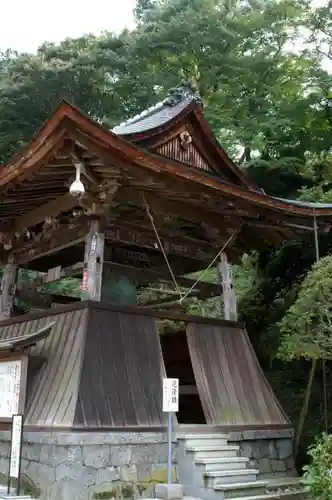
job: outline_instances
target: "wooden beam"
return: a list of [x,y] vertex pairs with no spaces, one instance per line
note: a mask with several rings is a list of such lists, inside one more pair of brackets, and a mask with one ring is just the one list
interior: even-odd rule
[[222,301],[224,309],[224,319],[232,321],[237,321],[237,309],[235,289],[234,288],[232,278],[232,271],[231,267],[228,262],[227,255],[224,251],[220,256],[220,260],[218,266],[218,272],[221,280],[222,292]]
[[98,220],[92,220],[90,226],[90,230],[87,236],[86,241],[84,260],[84,270],[82,287],[83,289],[82,300],[90,300],[99,301],[101,300],[102,276],[104,257],[104,234],[100,232],[100,225]]
[[28,228],[37,224],[44,221],[46,217],[52,217],[56,216],[62,212],[65,212],[73,208],[78,204],[78,200],[69,193],[67,193],[59,198],[58,198],[35,209],[28,213],[23,215],[15,220],[11,229],[13,233],[21,231],[23,229]]
[[[156,237],[152,231],[150,234],[128,229],[122,227],[120,222],[116,224],[109,225],[105,230],[105,239],[110,241],[143,248],[148,248],[156,251],[160,251]],[[164,249],[167,255],[183,256],[189,259],[210,263],[216,254],[212,246],[210,251],[208,251],[203,248],[198,248],[194,245],[186,242],[173,242],[172,239],[162,237],[161,240]]]
[[[136,280],[142,284],[152,283],[154,282],[158,283],[162,290],[164,284],[166,289],[175,288],[171,277],[166,272],[158,272],[150,269],[138,268],[124,264],[108,261],[104,262],[105,269],[111,268],[114,273],[120,276],[125,275]],[[216,284],[203,281],[196,284],[195,288],[200,294],[208,296],[218,296],[220,293],[220,286]],[[176,279],[179,286],[186,288],[190,288],[194,285],[195,281],[189,278],[181,276],[176,276]]]
[[[158,213],[163,215],[167,214],[190,221],[206,223],[218,229],[223,235],[223,240],[225,237],[225,226],[223,214],[218,214],[214,212],[206,210],[204,206],[198,207],[188,203],[179,200],[173,201],[167,200],[163,195],[157,196],[153,195],[150,193],[144,193],[144,197],[152,213]],[[133,204],[136,204],[144,209],[143,192],[139,192],[132,189],[124,187],[120,189],[116,198],[120,201],[126,201],[130,200]],[[229,229],[233,229],[241,223],[240,217],[237,217],[227,225]]]
[[[208,253],[217,251],[217,245],[215,245],[215,240],[211,241],[211,242],[190,236],[188,236],[184,230],[170,228],[166,225],[162,227],[156,224],[158,233],[159,236],[167,240],[171,240],[177,244],[184,245],[188,244],[189,246],[198,248],[207,252]],[[124,230],[142,233],[150,237],[152,234],[155,239],[155,234],[150,221],[133,220],[133,215],[131,215],[129,219],[121,215],[120,218],[112,220],[110,217],[109,221],[109,225],[121,226]],[[156,218],[154,222],[159,223],[160,219]]]
[[47,256],[69,247],[74,246],[84,241],[88,230],[86,221],[80,221],[73,228],[61,227],[53,231],[51,238],[44,241],[36,242],[31,243],[22,248],[17,248],[12,250],[17,265],[21,265],[29,263],[42,257]]
[[13,263],[7,263],[3,271],[0,288],[0,321],[10,318],[13,307],[15,293],[17,273],[17,266]]
[[54,283],[62,279],[70,277],[81,277],[84,267],[84,262],[79,262],[73,265],[65,267],[60,269],[59,276],[53,278],[53,279],[49,277],[48,273],[43,274],[32,280],[31,281],[37,288],[46,284]]

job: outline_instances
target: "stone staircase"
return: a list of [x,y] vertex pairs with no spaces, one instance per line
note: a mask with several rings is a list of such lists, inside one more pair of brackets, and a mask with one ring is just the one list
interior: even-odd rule
[[[224,434],[186,434],[177,436],[179,444],[178,449],[178,460],[179,482],[183,485],[184,495],[201,498],[205,500],[276,500],[280,499],[289,500],[304,500],[305,493],[300,484],[300,479],[294,478],[282,481],[258,480],[259,470],[249,467],[249,458],[239,456],[239,446],[228,445],[228,436]],[[290,482],[292,487],[288,488]]]

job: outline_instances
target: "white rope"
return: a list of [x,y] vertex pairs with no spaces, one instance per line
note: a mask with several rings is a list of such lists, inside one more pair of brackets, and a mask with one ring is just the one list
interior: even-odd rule
[[239,232],[241,228],[236,228],[220,250],[211,262],[207,268],[203,270],[196,281],[188,291],[179,299],[179,303],[181,304],[184,299],[189,295],[200,282],[206,273],[213,265],[229,244]]
[[145,195],[142,195],[146,210],[147,213],[149,217],[160,249],[162,253],[169,271],[173,281],[176,290],[180,297],[180,301],[182,302],[182,292],[177,282],[166,253],[164,249],[156,227],[154,221],[153,217],[151,213],[148,205],[144,196]]
[[203,270],[196,281],[187,292],[183,294],[177,282],[163,246],[156,227],[148,204],[145,198],[144,194],[142,194],[143,201],[152,226],[160,249],[162,253],[171,276],[176,290],[179,295],[180,299],[178,301],[180,305],[192,292],[195,288],[200,282],[206,273],[213,265],[229,244],[238,234],[243,226],[236,228],[217,254],[211,262],[208,267]]

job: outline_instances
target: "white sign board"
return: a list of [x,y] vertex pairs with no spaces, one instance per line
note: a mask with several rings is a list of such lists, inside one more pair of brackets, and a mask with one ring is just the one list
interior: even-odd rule
[[171,378],[163,378],[163,412],[179,412],[179,379]]
[[23,419],[23,415],[13,415],[12,429],[11,444],[10,463],[10,467],[9,474],[10,478],[14,478],[18,479],[20,472],[21,448],[22,435]]
[[0,419],[7,418],[11,419],[13,415],[17,414],[19,410],[22,370],[22,360],[15,360],[13,361],[8,361],[0,362]]

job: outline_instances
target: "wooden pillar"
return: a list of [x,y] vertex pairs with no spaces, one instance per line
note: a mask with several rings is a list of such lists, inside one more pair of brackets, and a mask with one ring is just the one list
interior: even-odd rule
[[222,302],[224,310],[224,317],[226,320],[237,321],[237,311],[236,296],[235,291],[232,280],[232,270],[231,266],[228,262],[226,253],[224,251],[220,257],[220,261],[218,264],[218,273],[221,280],[222,290]]
[[17,270],[17,266],[11,262],[8,262],[4,269],[3,274],[1,281],[0,292],[0,320],[10,319],[14,303],[15,292],[16,286]]
[[83,282],[82,287],[83,289],[82,300],[89,300],[100,301],[101,299],[103,266],[104,254],[104,235],[100,231],[100,224],[98,220],[93,220],[90,224],[90,230],[86,240],[84,261]]

